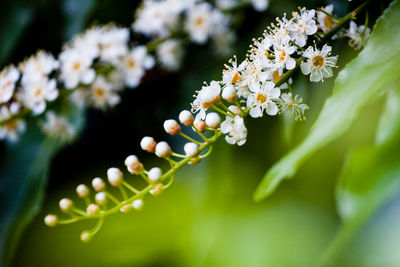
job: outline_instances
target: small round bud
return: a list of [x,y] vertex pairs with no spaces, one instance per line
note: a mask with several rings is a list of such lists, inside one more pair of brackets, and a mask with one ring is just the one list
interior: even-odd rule
[[148,176],[150,180],[150,181],[155,182],[159,180],[162,175],[162,170],[160,168],[156,167],[152,168],[148,173]]
[[186,126],[192,126],[193,122],[194,122],[194,118],[191,112],[186,110],[182,110],[179,115],[179,119],[182,124]]
[[72,200],[67,198],[62,198],[64,199],[61,199],[59,203],[59,208],[60,206],[61,211],[66,212],[68,212],[73,206],[73,202]]
[[81,184],[77,186],[76,191],[77,195],[81,198],[83,198],[87,197],[89,193],[89,189],[86,185],[82,184]]
[[199,149],[198,145],[192,142],[189,142],[184,145],[184,149],[186,156],[191,157],[196,157],[199,153]]
[[91,233],[88,231],[86,230],[82,232],[80,238],[82,242],[86,243],[90,241],[92,237]]
[[217,113],[213,112],[207,114],[205,122],[208,127],[213,129],[217,129],[219,126],[221,122],[221,118],[220,117]]
[[155,140],[151,137],[145,136],[147,137],[143,137],[140,143],[141,148],[146,151],[150,153],[153,153],[155,149],[156,144]]
[[237,95],[235,87],[231,85],[229,85],[225,87],[222,92],[222,98],[231,103],[235,101],[237,99]]
[[98,205],[104,205],[107,201],[107,197],[105,192],[100,192],[95,195],[95,200]]
[[163,125],[166,132],[172,135],[178,135],[181,129],[179,125],[175,120],[171,119],[170,120],[166,120]]
[[[87,214],[90,216],[95,214],[99,212],[100,208],[98,205],[94,204],[89,204],[87,208]],[[96,200],[97,202],[97,199]]]
[[243,112],[241,110],[238,106],[232,105],[227,108],[232,112],[237,115],[239,115]]
[[124,162],[127,167],[128,171],[133,174],[139,174],[143,169],[143,164],[139,161],[138,157],[134,155],[129,155],[125,160],[125,162]]
[[124,205],[124,206],[120,208],[120,211],[124,213],[127,213],[131,211],[132,210],[132,206],[130,205]]
[[155,149],[155,153],[158,157],[163,158],[169,157],[171,155],[172,151],[170,147],[167,142],[163,141],[158,143],[157,144]]
[[51,214],[47,215],[44,219],[44,222],[47,226],[52,227],[56,226],[58,222],[58,218],[57,216],[53,214]]
[[113,186],[118,186],[122,183],[123,179],[123,173],[119,170],[121,169],[116,168],[112,167],[114,168],[109,168],[107,171],[107,175],[109,183]]
[[153,196],[157,196],[161,194],[163,190],[163,185],[160,183],[156,185],[154,189],[150,190],[150,192]]
[[203,132],[205,129],[206,123],[203,121],[199,119],[195,119],[194,124],[194,126],[198,131]]
[[134,200],[132,203],[132,207],[137,210],[140,210],[143,206],[143,200],[141,199],[136,199],[138,200]]
[[92,186],[96,192],[99,192],[105,189],[106,185],[104,181],[101,178],[97,177],[92,180]]

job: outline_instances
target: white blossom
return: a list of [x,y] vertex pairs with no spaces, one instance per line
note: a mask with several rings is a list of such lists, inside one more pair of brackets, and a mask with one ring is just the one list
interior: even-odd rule
[[100,36],[100,59],[106,62],[110,62],[114,64],[123,56],[127,53],[128,49],[127,45],[129,38],[129,30],[126,28],[120,28],[113,26],[115,27],[106,28]]
[[305,118],[304,114],[305,110],[309,109],[308,105],[302,103],[302,98],[298,95],[297,94],[294,98],[291,93],[283,93],[280,97],[278,101],[278,103],[280,110],[285,116],[290,117],[294,117],[295,120],[304,120]]
[[30,83],[34,83],[44,78],[59,67],[60,63],[50,54],[43,51],[38,51],[35,55],[30,57],[19,65],[22,75],[21,83],[26,86]]
[[350,27],[349,29],[345,31],[344,36],[350,38],[349,43],[350,46],[357,50],[361,49],[364,46],[368,40],[370,36],[371,31],[369,27],[365,28],[365,25],[363,25],[357,26],[357,25],[354,21],[350,21]]
[[113,107],[119,103],[120,101],[120,97],[116,90],[115,89],[112,83],[108,82],[103,76],[97,76],[97,77],[93,83],[90,87],[90,102],[94,107],[104,109],[108,107]]
[[251,117],[255,118],[263,116],[264,110],[268,115],[272,116],[278,114],[278,107],[274,101],[280,96],[280,89],[276,87],[273,82],[267,82],[252,89],[251,93],[247,99],[247,107],[251,109],[249,113]]
[[5,103],[9,101],[13,95],[15,88],[16,83],[19,78],[19,72],[17,68],[12,66],[10,66],[6,68],[0,73],[0,104]]
[[251,0],[252,5],[255,10],[259,12],[263,12],[264,11],[268,8],[269,2],[269,0]]
[[197,94],[196,98],[192,104],[192,111],[193,113],[197,113],[196,118],[204,120],[206,115],[206,110],[214,104],[216,104],[220,99],[221,86],[220,85],[217,81],[213,81],[208,85],[203,86],[201,90],[197,92]]
[[76,133],[76,128],[69,122],[65,116],[59,115],[58,115],[52,111],[50,111],[46,113],[45,121],[40,124],[40,125],[43,132],[47,135],[51,137],[67,141],[69,141],[75,137]]
[[236,144],[240,146],[244,144],[246,142],[247,134],[247,129],[245,126],[244,121],[242,117],[237,115],[234,118],[227,116],[224,122],[222,122],[221,127],[221,132],[225,134],[226,134],[225,139],[229,144]]
[[142,77],[144,76],[146,70],[151,69],[154,65],[154,58],[147,54],[147,50],[145,46],[139,46],[130,50],[124,58],[122,62],[121,68],[123,72],[125,81],[128,86],[133,88],[138,86]]
[[307,58],[307,61],[302,62],[300,65],[301,71],[302,69],[303,74],[307,75],[311,74],[310,77],[310,81],[315,82],[323,81],[324,78],[328,78],[333,76],[332,67],[336,67],[337,57],[329,57],[332,47],[325,44],[320,51],[312,46],[309,46],[303,53],[303,57]]
[[332,16],[333,12],[333,5],[331,4],[323,8],[323,9],[326,13],[320,11],[317,11],[317,19],[320,27],[323,32],[327,32],[335,25],[333,21],[332,20],[331,16],[330,16],[325,13],[331,14]]
[[158,46],[156,51],[157,57],[163,67],[168,70],[172,71],[177,70],[180,66],[182,61],[183,53],[183,48],[181,42],[175,39],[173,39],[165,41]]
[[290,32],[293,37],[294,42],[301,47],[305,46],[306,45],[307,37],[308,35],[312,35],[316,33],[318,29],[314,18],[315,16],[315,10],[311,9],[312,10],[301,9],[300,14],[296,12],[294,14],[293,19],[294,17],[294,22],[290,23],[288,28]]

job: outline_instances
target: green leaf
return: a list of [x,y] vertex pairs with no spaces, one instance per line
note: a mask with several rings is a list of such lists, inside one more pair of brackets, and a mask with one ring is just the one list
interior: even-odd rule
[[[0,218],[0,265],[5,266],[9,264],[19,239],[24,229],[32,220],[39,210],[41,205],[48,176],[48,172],[52,157],[62,148],[65,143],[53,138],[45,137],[32,122],[27,132],[16,145],[10,145],[0,163],[0,203],[1,207]],[[84,110],[70,106],[67,116],[77,129],[81,129],[83,124],[84,116]],[[32,121],[37,122],[34,118]]]
[[400,36],[398,33],[398,26],[400,23],[400,2],[395,0],[378,20],[374,28],[368,43],[361,53],[353,60],[339,73],[335,83],[333,94],[326,101],[319,116],[313,126],[309,134],[301,144],[287,154],[268,171],[254,194],[254,200],[259,201],[272,194],[282,180],[292,178],[302,163],[316,151],[341,135],[350,127],[352,123],[357,117],[361,109],[366,105],[374,101],[399,78],[400,68]]
[[323,266],[333,263],[339,254],[362,226],[379,208],[396,194],[400,189],[400,84],[397,84],[397,88],[392,92],[388,96],[384,111],[381,116],[380,125],[377,132],[377,141],[375,145],[360,147],[355,149],[349,153],[344,167],[338,181],[336,191],[337,207],[343,222],[338,232],[326,251],[323,256],[320,263]]
[[64,30],[64,40],[67,41],[71,39],[75,34],[79,33],[85,29],[87,22],[88,17],[89,18],[90,14],[94,9],[95,5],[97,1],[95,0],[89,0],[85,1],[77,0],[64,0],[62,3],[62,10],[66,18],[67,22],[66,26]]
[[3,14],[2,21],[0,31],[0,64],[4,64],[5,62],[12,53],[15,47],[18,40],[32,20],[34,13],[32,8],[28,6],[23,5],[19,2],[13,1],[9,3],[8,11],[3,10]]

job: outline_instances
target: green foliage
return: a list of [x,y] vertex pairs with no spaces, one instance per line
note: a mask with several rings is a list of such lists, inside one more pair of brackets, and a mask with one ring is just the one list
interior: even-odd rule
[[309,134],[302,143],[286,155],[267,172],[254,195],[254,199],[259,201],[272,194],[282,180],[292,178],[302,163],[314,153],[344,133],[351,125],[357,117],[364,106],[375,101],[399,78],[398,74],[400,71],[400,37],[397,26],[400,22],[400,5],[399,1],[394,1],[391,5],[378,20],[375,26],[368,43],[361,53],[340,72],[335,82],[335,86],[332,96],[328,98],[317,120],[314,124]]
[[400,188],[400,149],[400,87],[397,82],[396,88],[388,96],[384,112],[382,113],[379,127],[377,134],[376,144],[357,148],[349,152],[346,162],[338,181],[336,194],[338,210],[343,222],[335,238],[330,245],[322,259],[321,263],[323,266],[334,261],[341,250],[346,246],[348,242],[379,207],[399,192]]
[[[2,186],[0,194],[1,198],[0,239],[0,264],[7,265],[11,259],[16,246],[23,230],[29,224],[40,209],[48,176],[49,167],[52,158],[66,143],[53,138],[44,136],[39,130],[36,125],[30,125],[30,129],[21,139],[17,144],[10,145],[7,152],[0,162],[0,174]],[[70,113],[66,114],[69,119],[77,129],[82,129],[84,118],[84,110],[70,105],[66,109]]]

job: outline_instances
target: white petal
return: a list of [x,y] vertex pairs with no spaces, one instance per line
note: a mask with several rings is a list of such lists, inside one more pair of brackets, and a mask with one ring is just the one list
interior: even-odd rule
[[280,88],[274,88],[270,91],[269,96],[270,98],[274,99],[279,97],[280,95]]
[[89,69],[83,73],[82,77],[81,78],[82,83],[87,84],[89,84],[93,82],[95,78],[95,71],[93,69]]
[[229,133],[232,129],[233,128],[231,124],[225,120],[226,121],[222,122],[220,128],[222,133],[227,134],[225,133]]
[[322,71],[324,79],[325,78],[329,78],[333,76],[333,72],[331,68],[327,67],[325,67]]
[[310,63],[308,62],[302,62],[300,65],[301,70],[304,75],[306,75],[310,74],[311,70],[310,69]]
[[260,108],[258,107],[253,107],[252,110],[251,108],[249,113],[251,117],[255,118],[262,117],[262,112]]
[[225,136],[225,138],[226,142],[232,145],[234,145],[236,142],[237,141],[233,138],[229,136]]
[[272,102],[268,102],[267,104],[266,111],[267,114],[272,116],[277,114],[278,112],[278,108],[276,104]]
[[290,70],[294,69],[296,65],[296,61],[292,58],[288,58],[287,62],[286,63],[286,67],[289,71]]
[[310,81],[315,82],[317,82],[321,81],[323,77],[322,76],[321,72],[319,71],[313,71],[310,76]]

